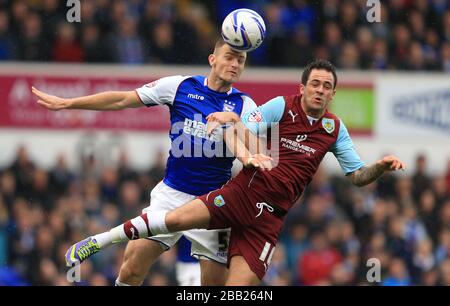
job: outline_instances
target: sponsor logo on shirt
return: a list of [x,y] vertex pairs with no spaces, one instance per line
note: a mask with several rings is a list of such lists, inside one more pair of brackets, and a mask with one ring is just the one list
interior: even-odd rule
[[[289,149],[302,153],[306,154],[306,155],[310,156],[316,152],[316,149],[312,148],[309,146],[302,144],[301,145],[298,141],[294,141],[283,137],[280,140],[282,146]],[[305,135],[298,135],[297,138],[300,136],[307,136]]]
[[217,251],[216,256],[225,258],[226,259],[227,258],[227,254],[229,253],[226,252],[218,252]]
[[261,112],[259,111],[261,110],[256,109],[250,114],[248,118],[248,122],[261,122],[263,121],[263,117]]
[[288,110],[290,111],[288,112],[291,116],[292,117],[292,121],[295,122],[295,117],[299,115],[295,113],[294,114],[292,110]]
[[220,141],[220,139],[218,135],[218,131],[217,129],[212,131],[210,135],[207,135],[207,126],[205,123],[198,121],[185,118],[183,129],[183,132],[186,134],[202,138],[216,142]]
[[301,135],[297,135],[296,140],[297,142],[301,142],[306,140],[307,139],[307,135],[305,134]]
[[205,97],[197,94],[191,94],[191,93],[186,96],[189,98],[194,99],[202,101],[206,98]]

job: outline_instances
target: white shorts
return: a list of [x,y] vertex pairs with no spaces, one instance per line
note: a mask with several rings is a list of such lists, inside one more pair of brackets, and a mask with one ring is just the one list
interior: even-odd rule
[[[197,229],[167,234],[161,234],[147,238],[153,240],[160,242],[167,250],[176,244],[182,235],[191,241],[191,256],[200,259],[210,259],[225,264],[227,263],[228,244],[230,232],[230,229],[213,230]],[[154,211],[169,211],[181,206],[197,197],[174,189],[168,186],[164,183],[160,181],[151,192],[150,205],[141,211],[147,213]]]

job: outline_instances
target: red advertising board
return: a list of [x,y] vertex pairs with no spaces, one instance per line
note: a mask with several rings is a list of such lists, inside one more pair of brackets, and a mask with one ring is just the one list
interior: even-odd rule
[[[109,129],[153,131],[164,131],[169,129],[169,115],[167,107],[156,107],[129,109],[118,111],[97,111],[75,110],[49,111],[37,104],[37,100],[31,91],[31,85],[47,93],[63,97],[76,97],[111,90],[132,90],[155,79],[129,79],[122,77],[64,77],[58,76],[22,75],[0,75],[0,127],[17,128],[73,129],[85,128],[90,129]],[[252,96],[258,105],[278,95],[295,94],[298,89],[298,82],[269,82],[256,81],[254,82],[240,82],[236,87]]]

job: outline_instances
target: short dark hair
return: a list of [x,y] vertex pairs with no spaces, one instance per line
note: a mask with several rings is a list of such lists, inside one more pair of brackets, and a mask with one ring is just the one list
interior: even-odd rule
[[334,87],[332,88],[336,88],[337,82],[337,78],[336,69],[334,65],[330,62],[326,60],[320,59],[316,59],[309,63],[308,63],[303,72],[301,82],[305,86],[313,69],[325,70],[332,73],[333,74],[334,82]]
[[227,43],[221,38],[220,38],[216,40],[214,47],[213,53],[217,52],[215,51],[219,49]]

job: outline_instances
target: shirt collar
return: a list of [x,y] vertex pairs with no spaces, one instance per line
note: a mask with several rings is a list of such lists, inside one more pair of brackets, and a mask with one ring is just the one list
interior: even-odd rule
[[[204,82],[204,86],[207,86],[208,85],[208,81],[207,77],[205,77]],[[230,87],[230,90],[226,92],[228,96],[229,95],[232,93],[233,87]]]
[[317,123],[318,119],[310,116],[308,115],[306,115],[308,119],[308,120],[312,126],[316,121]]

